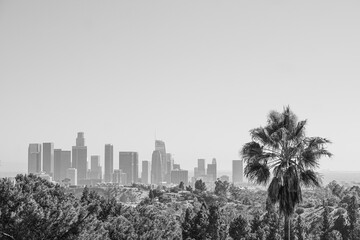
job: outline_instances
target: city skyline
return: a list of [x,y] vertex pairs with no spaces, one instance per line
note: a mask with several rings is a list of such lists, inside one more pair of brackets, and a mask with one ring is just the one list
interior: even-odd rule
[[[104,144],[105,148],[104,154],[87,154],[88,149],[85,142],[84,132],[77,132],[76,145],[72,147],[72,151],[65,151],[56,147],[56,143],[52,142],[45,142],[39,141],[39,143],[29,143],[28,148],[30,149],[32,145],[40,145],[40,155],[37,156],[41,159],[40,165],[41,163],[42,172],[49,174],[51,177],[50,173],[54,173],[54,167],[52,167],[52,171],[48,171],[45,162],[48,161],[45,156],[50,154],[47,151],[45,155],[44,146],[51,146],[53,159],[53,166],[55,163],[55,159],[56,151],[63,152],[69,152],[73,157],[78,155],[73,153],[79,150],[75,147],[85,147],[86,153],[82,158],[86,159],[85,169],[90,170],[92,169],[93,159],[96,158],[101,168],[105,180],[107,174],[115,169],[119,169],[119,164],[115,167],[113,158],[114,152],[114,148],[113,144],[108,143]],[[165,175],[161,176],[164,181],[166,177],[165,173],[173,169],[174,159],[172,156],[173,154],[165,151],[165,142],[159,139],[155,139],[155,149],[152,154],[155,152],[160,152],[161,166],[161,172]],[[209,159],[201,158],[197,158],[194,162],[195,166],[201,165],[201,172],[199,172],[200,175],[204,175],[209,174],[205,171],[208,169],[205,165],[212,167],[211,165],[216,164],[216,158]],[[139,174],[141,179],[141,172],[140,168],[143,161],[151,163],[151,160],[150,161],[140,158],[137,151],[124,151],[119,149],[117,152],[121,155],[122,153],[129,154],[136,154],[138,160]],[[74,161],[71,159],[71,165],[73,169],[77,163],[77,156]],[[163,161],[166,160],[166,170],[163,166]],[[220,169],[220,171],[229,171],[232,169]],[[166,157],[165,160],[162,156],[164,152]],[[190,169],[185,169],[190,172],[194,172]],[[162,147],[159,147],[158,143],[161,143]],[[206,160],[208,160],[210,164],[206,164]],[[29,153],[28,155],[28,164],[29,162]],[[116,162],[120,163],[120,160],[117,160]],[[29,166],[26,168],[29,169]],[[106,165],[108,168],[107,170]],[[216,173],[216,166],[215,171]]]
[[[328,147],[335,157],[320,161],[320,169],[360,171],[360,165],[355,157],[360,118],[360,109],[355,107],[360,98],[358,93],[360,73],[358,69],[360,52],[358,26],[360,19],[358,12],[360,2],[338,3],[334,1],[303,2],[230,1],[221,5],[213,1],[188,3],[178,2],[132,2],[122,1],[110,3],[92,1],[58,2],[36,1],[0,1],[0,66],[0,108],[2,112],[0,131],[3,137],[0,141],[0,172],[26,172],[26,145],[35,142],[56,142],[55,148],[70,149],[74,132],[82,131],[87,134],[88,156],[100,154],[103,162],[103,144],[111,142],[116,150],[137,151],[141,159],[152,159],[154,133],[167,143],[167,149],[184,169],[192,170],[197,158],[218,159],[220,170],[231,170],[231,159],[237,159],[242,145],[250,140],[249,130],[266,124],[266,117],[270,110],[280,111],[288,104],[300,119],[308,119],[307,136],[324,136],[334,142]],[[345,131],[343,122],[355,132]]]
[[[166,152],[166,145],[164,141],[160,140],[155,140],[154,150],[152,154],[151,162],[144,159],[139,161],[139,157],[138,152],[119,151],[119,167],[114,169],[113,162],[113,144],[105,144],[105,158],[102,165],[100,155],[87,156],[87,147],[85,143],[85,132],[78,132],[76,136],[76,145],[72,147],[72,151],[65,150],[54,148],[54,142],[38,143],[29,143],[28,150],[28,174],[32,173],[46,179],[54,181],[61,184],[73,184],[82,186],[87,185],[92,185],[100,183],[105,183],[127,185],[134,183],[139,183],[161,185],[161,186],[174,184],[178,185],[180,182],[193,184],[200,179],[212,187],[217,179],[217,162],[215,157],[206,167],[206,159],[197,159],[197,167],[194,168],[194,175],[189,174],[188,170],[180,167],[180,164],[176,164],[171,152]],[[228,175],[222,175],[219,179],[229,179]],[[235,170],[243,174],[243,168]],[[242,180],[236,184],[243,184]],[[40,150],[43,145],[43,151]],[[234,175],[234,166],[232,170]],[[78,172],[82,175],[79,177]]]

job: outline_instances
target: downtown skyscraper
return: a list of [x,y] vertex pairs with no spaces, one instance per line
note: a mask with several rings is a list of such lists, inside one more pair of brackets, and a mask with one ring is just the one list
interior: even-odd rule
[[210,180],[211,180],[215,182],[217,179],[217,165],[216,160],[214,157],[212,160],[212,164],[208,164],[207,167],[207,175],[209,179]]
[[167,174],[167,161],[166,150],[165,143],[163,141],[159,140],[155,140],[155,151],[159,151],[161,154],[161,175],[162,181],[164,181]]
[[28,173],[40,173],[42,170],[41,151],[41,144],[35,143],[31,143],[33,144],[29,144],[28,151]]
[[48,175],[53,176],[54,168],[54,143],[48,142],[47,143],[43,143],[43,171],[48,174]]
[[142,161],[142,165],[141,182],[144,184],[150,184],[151,182],[151,165],[149,161],[144,161],[146,160]]
[[88,177],[89,179],[100,180],[102,179],[102,169],[100,165],[100,156],[98,155],[95,155],[91,156],[91,161],[90,176]]
[[105,171],[104,178],[105,182],[111,182],[112,180],[112,175],[114,171],[113,164],[113,145],[111,144],[106,144],[105,147],[105,159],[104,163]]
[[54,169],[53,180],[58,182],[60,183],[68,176],[66,175],[67,169],[71,168],[71,151],[65,151],[61,149],[54,149]]
[[78,132],[76,140],[76,146],[72,146],[72,167],[77,169],[77,174],[78,182],[82,180],[88,179],[87,178],[87,148],[85,145],[84,133],[82,132]]
[[160,184],[164,181],[163,176],[162,159],[162,152],[159,150],[154,150],[152,154],[151,171],[151,183],[154,184]]
[[127,184],[135,183],[138,182],[138,153],[136,152],[119,152],[119,169],[122,170],[123,173],[126,173],[127,179]]
[[173,170],[174,160],[171,153],[166,153],[166,157],[167,165],[166,163],[167,172],[165,176],[165,180],[167,183],[171,183],[171,171]]

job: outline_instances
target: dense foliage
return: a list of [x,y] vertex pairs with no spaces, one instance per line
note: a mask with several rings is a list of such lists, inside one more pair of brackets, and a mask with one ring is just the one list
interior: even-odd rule
[[[112,187],[104,189],[84,188],[77,192],[54,184],[30,174],[17,176],[14,181],[7,179],[0,179],[0,239],[103,239],[107,240],[120,239],[220,239],[271,240],[284,238],[284,219],[280,214],[278,206],[274,205],[268,198],[266,190],[240,188],[218,180],[218,188],[214,192],[204,190],[202,182],[202,191],[184,191],[177,187],[152,189],[142,186],[133,186],[129,188],[120,188]],[[360,239],[358,201],[360,194],[360,187],[354,187],[346,188],[333,181],[325,187],[313,189],[304,189],[303,194],[304,201],[297,208],[293,216],[293,223],[290,227],[291,239],[299,240],[306,239],[320,239],[349,240]],[[134,194],[138,192],[143,194]]]

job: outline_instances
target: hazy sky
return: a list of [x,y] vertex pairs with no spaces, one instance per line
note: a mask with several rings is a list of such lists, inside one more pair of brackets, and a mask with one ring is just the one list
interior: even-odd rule
[[141,160],[151,160],[155,136],[165,141],[167,150],[183,168],[192,170],[199,158],[206,158],[208,163],[216,156],[219,169],[231,169],[231,160],[239,158],[238,152],[244,143],[250,141],[249,130],[264,124],[270,110],[281,110],[288,104],[300,119],[308,119],[307,135],[328,137],[333,143],[329,148],[335,157],[321,161],[321,169],[360,171],[360,159],[358,155],[360,128],[360,83],[360,1],[117,1],[0,1],[0,171],[27,171],[27,151],[29,143],[52,141],[56,147],[68,150],[74,145],[77,131],[84,131],[89,155],[104,155],[104,144],[113,143],[115,153],[115,167],[118,167],[118,151],[138,151]]

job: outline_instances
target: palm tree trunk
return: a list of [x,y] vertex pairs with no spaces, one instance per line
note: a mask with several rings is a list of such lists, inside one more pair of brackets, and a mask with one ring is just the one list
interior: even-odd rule
[[285,215],[284,218],[285,216],[284,223],[284,235],[285,235],[284,239],[287,240],[285,239],[290,240],[291,238],[291,216],[289,216]]
[[292,239],[291,238],[291,218],[292,217],[288,216],[288,240]]

